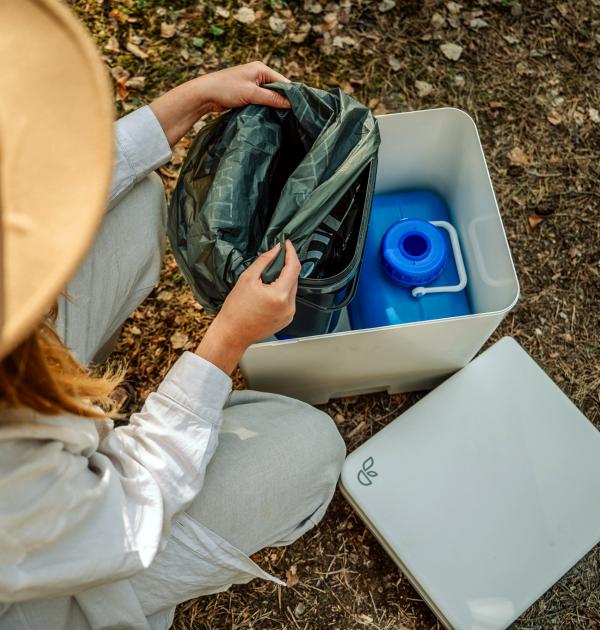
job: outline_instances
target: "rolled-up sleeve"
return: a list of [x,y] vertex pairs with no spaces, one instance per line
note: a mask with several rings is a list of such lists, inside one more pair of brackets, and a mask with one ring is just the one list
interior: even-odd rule
[[149,396],[141,412],[133,415],[129,425],[113,430],[97,445],[97,432],[91,421],[76,418],[47,425],[41,439],[32,439],[24,426],[23,437],[0,442],[0,601],[9,602],[77,593],[100,584],[126,578],[148,567],[158,551],[166,544],[174,516],[186,508],[201,490],[207,465],[216,449],[224,405],[231,390],[231,379],[215,366],[187,351],[175,364],[157,391]]
[[154,170],[167,162],[171,156],[171,149],[161,126],[150,106],[145,106],[116,121],[115,126],[115,165],[109,203],[109,209],[115,206],[123,196],[132,189],[134,185]]

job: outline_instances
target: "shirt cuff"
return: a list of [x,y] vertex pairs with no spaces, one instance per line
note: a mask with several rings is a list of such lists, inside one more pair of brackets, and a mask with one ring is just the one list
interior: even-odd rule
[[149,106],[145,106],[116,121],[116,140],[127,161],[131,170],[138,181],[157,168],[168,162],[171,157],[171,150],[165,134],[156,116]]
[[172,367],[156,392],[173,400],[196,415],[203,417],[213,422],[217,422],[221,416],[223,408],[231,392],[232,386],[232,379],[213,364],[191,352],[185,351]]

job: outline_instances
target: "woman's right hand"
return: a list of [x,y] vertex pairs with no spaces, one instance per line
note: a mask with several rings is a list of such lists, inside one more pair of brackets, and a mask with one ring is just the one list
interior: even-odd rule
[[295,313],[295,301],[299,275],[301,266],[295,250],[290,241],[286,241],[286,250],[285,265],[277,280],[270,284],[262,283],[261,274],[277,256],[280,248],[278,243],[274,248],[258,257],[241,275],[197,349],[195,353],[211,362],[228,374],[232,372],[247,348],[252,344],[279,331],[291,322]]

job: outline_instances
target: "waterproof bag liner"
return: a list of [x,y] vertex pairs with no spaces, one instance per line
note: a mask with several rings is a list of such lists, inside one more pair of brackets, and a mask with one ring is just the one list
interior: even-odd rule
[[[358,264],[351,264],[364,245],[364,213],[369,211],[379,138],[376,121],[368,109],[338,89],[327,92],[296,83],[275,83],[264,87],[278,91],[290,100],[291,110],[252,105],[228,112],[202,129],[193,142],[183,165],[169,209],[168,231],[175,257],[197,300],[209,311],[218,310],[240,275],[258,256],[286,238],[290,239],[297,250],[302,266],[299,295],[303,293],[303,284],[308,283],[307,296],[313,290],[310,285],[336,277],[335,289],[338,293],[340,273],[350,266],[354,278]],[[278,277],[284,262],[283,252],[262,276],[266,283]],[[312,330],[313,335],[327,330]]]

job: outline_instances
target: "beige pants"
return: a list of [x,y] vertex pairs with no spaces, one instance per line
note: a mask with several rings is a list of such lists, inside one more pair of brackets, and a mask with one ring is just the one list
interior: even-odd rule
[[[345,446],[331,419],[325,414],[301,402],[280,396],[255,392],[234,392],[225,410],[218,448],[208,467],[204,487],[187,513],[246,553],[251,554],[266,546],[282,546],[293,542],[321,519],[332,497],[345,455]],[[165,203],[162,185],[158,176],[152,175],[135,187],[107,216],[93,248],[67,290],[73,301],[60,300],[58,330],[65,342],[82,362],[90,361],[158,282],[163,250],[165,226]],[[172,623],[175,601],[162,611],[147,618],[151,628],[166,629]],[[151,579],[176,579],[178,568],[174,567]],[[239,439],[244,433],[255,436],[252,440]]]

